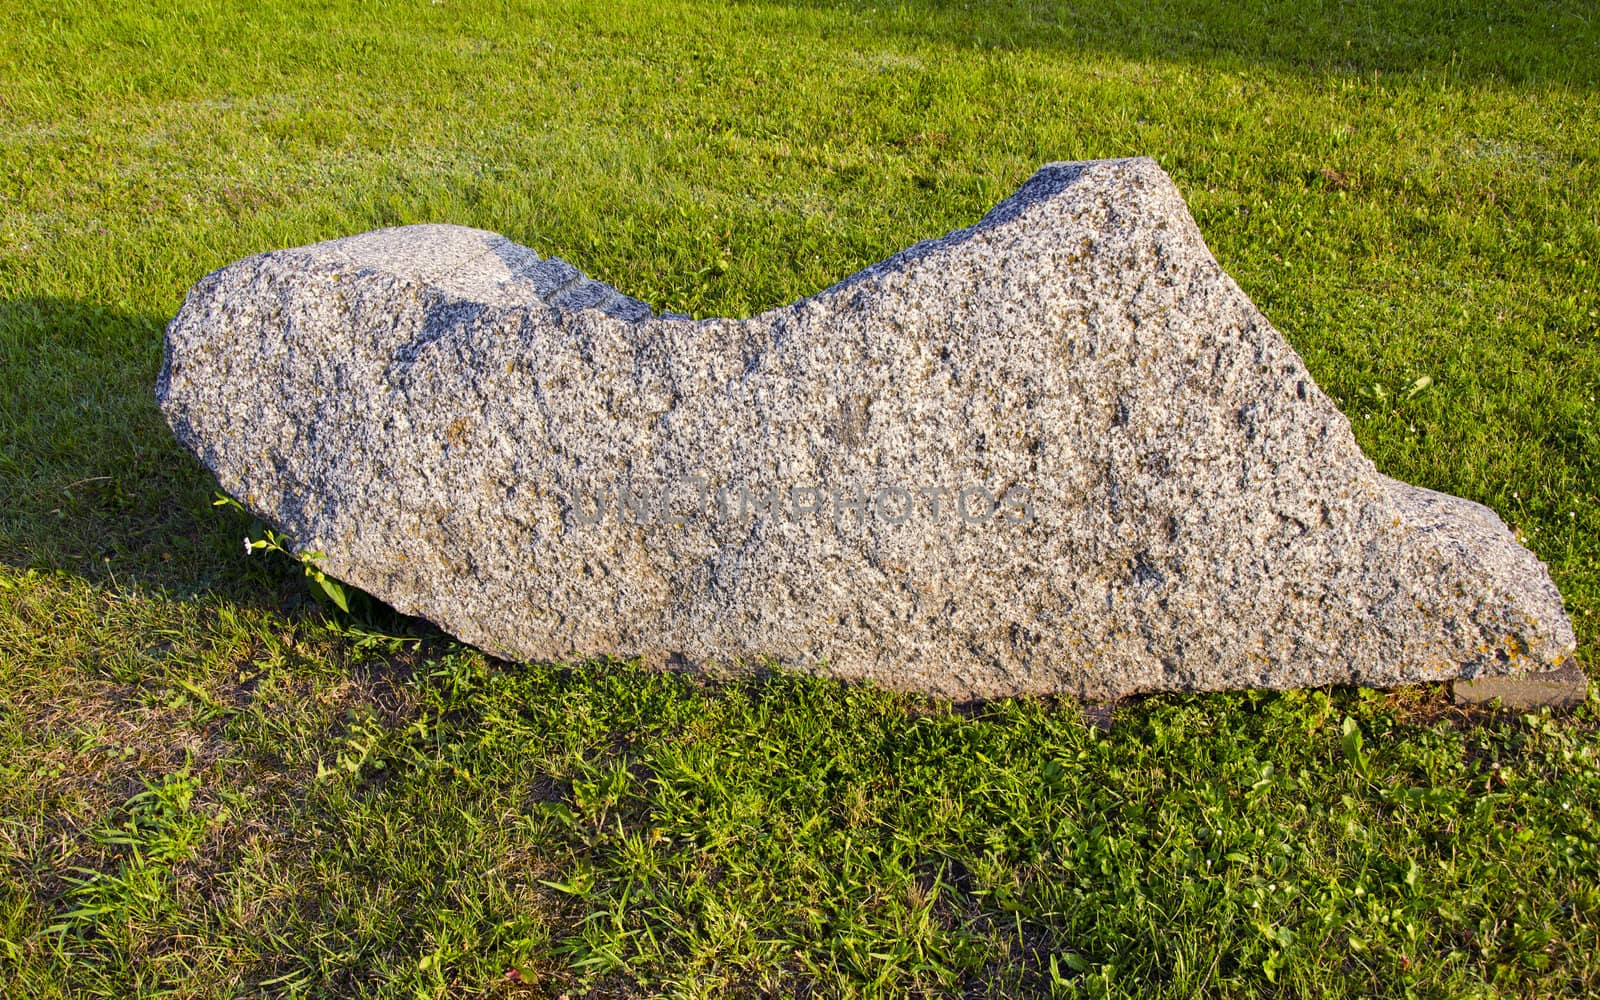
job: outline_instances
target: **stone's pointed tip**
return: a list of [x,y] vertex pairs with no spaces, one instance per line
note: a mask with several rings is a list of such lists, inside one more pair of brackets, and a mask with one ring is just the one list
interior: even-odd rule
[[[1160,239],[1174,239],[1171,222],[1204,244],[1177,186],[1152,157],[1133,157],[1082,161],[1058,161],[1045,164],[973,226],[917,246],[954,246],[979,233],[1014,227],[1025,229],[1041,251],[1052,241],[1085,235],[1070,223],[1085,208],[1092,213],[1112,208],[1130,234],[1147,227],[1164,230]],[[916,259],[916,246],[883,263]],[[1188,252],[1174,247],[1175,254]]]
[[1066,186],[1082,180],[1106,174],[1130,173],[1149,179],[1172,183],[1170,177],[1157,160],[1149,156],[1128,157],[1075,161],[1053,161],[1042,165],[1023,186],[1034,181],[1046,181],[1054,185]]

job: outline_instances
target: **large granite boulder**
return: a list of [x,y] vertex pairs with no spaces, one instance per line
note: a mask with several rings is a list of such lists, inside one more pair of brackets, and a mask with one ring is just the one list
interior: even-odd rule
[[250,257],[201,279],[168,329],[158,398],[177,437],[250,509],[312,551],[331,574],[496,655],[555,660],[603,653],[695,667],[769,661],[961,699],[1045,691],[1098,700],[1140,691],[1406,682],[1545,669],[1569,656],[1575,637],[1547,571],[1488,508],[1381,476],[1293,350],[1213,259],[1174,184],[1151,159],[1049,164],[975,226],[912,247],[808,299],[743,320],[655,316],[646,305],[494,233],[446,225],[408,226]]

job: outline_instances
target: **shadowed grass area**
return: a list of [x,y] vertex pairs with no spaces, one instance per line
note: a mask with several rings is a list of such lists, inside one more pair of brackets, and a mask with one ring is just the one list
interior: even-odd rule
[[1463,715],[1432,690],[1152,698],[1119,707],[1109,733],[1084,726],[1074,706],[1027,700],[968,710],[783,674],[706,685],[614,663],[514,667],[415,633],[381,613],[364,624],[323,613],[293,566],[243,552],[244,521],[210,505],[213,482],[171,439],[152,401],[162,326],[199,275],[248,254],[393,224],[444,220],[498,230],[668,310],[743,315],[806,295],[912,242],[973,221],[1047,160],[1153,154],[1176,179],[1220,261],[1302,353],[1384,473],[1490,504],[1551,567],[1592,664],[1600,635],[1600,199],[1600,27],[1586,4],[1344,3],[1257,11],[1216,3],[627,4],[445,3],[20,7],[0,39],[0,995],[428,995],[1587,995],[1597,990],[1600,775],[1594,703],[1568,718]]

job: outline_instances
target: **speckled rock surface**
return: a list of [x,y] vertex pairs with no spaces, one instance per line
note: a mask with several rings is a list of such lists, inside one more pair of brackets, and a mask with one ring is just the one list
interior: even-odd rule
[[960,699],[1055,691],[1095,700],[1150,690],[1398,683],[1550,668],[1574,650],[1574,634],[1547,571],[1488,508],[1380,476],[1297,355],[1212,258],[1176,187],[1151,159],[1048,165],[975,226],[910,248],[808,299],[745,320],[657,317],[643,304],[493,233],[451,226],[411,226],[251,257],[201,279],[168,329],[158,398],[177,437],[215,473],[223,489],[312,551],[332,574],[493,653],[515,658],[562,658],[605,653],[691,667],[768,661]]

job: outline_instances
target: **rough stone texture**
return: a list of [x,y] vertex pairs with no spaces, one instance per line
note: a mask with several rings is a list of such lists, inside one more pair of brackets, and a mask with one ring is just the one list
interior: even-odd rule
[[1295,353],[1210,255],[1176,187],[1151,159],[1049,164],[975,226],[912,247],[808,299],[745,320],[654,317],[647,306],[494,233],[443,225],[405,227],[251,257],[201,279],[168,329],[158,396],[174,432],[246,506],[325,559],[330,573],[497,655],[539,659],[606,653],[690,666],[765,660],[962,699],[1046,691],[1099,701],[1141,691],[1360,683],[1373,686],[1549,668],[1574,650],[1574,635],[1547,571],[1488,508],[1380,476]]
[[1471,679],[1458,679],[1452,683],[1452,693],[1456,703],[1487,704],[1498,700],[1502,708],[1522,710],[1539,707],[1563,709],[1573,708],[1587,701],[1589,685],[1588,676],[1576,660],[1569,659],[1555,670],[1504,676],[1485,675]]

